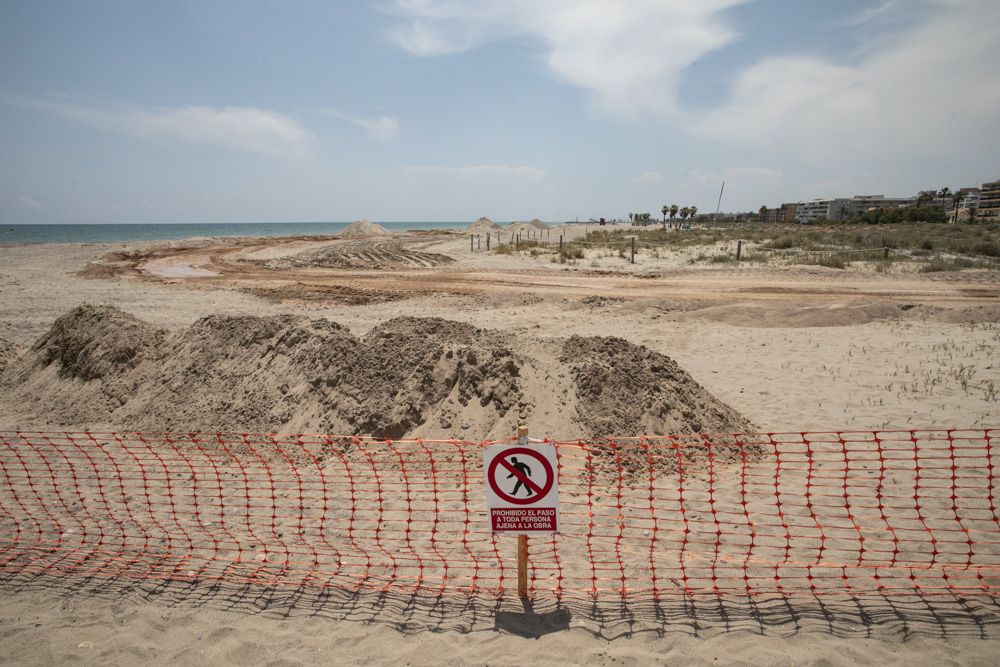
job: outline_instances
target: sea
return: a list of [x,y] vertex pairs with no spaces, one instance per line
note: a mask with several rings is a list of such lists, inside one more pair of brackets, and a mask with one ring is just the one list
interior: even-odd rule
[[[349,222],[293,222],[265,223],[186,223],[164,224],[12,224],[0,226],[0,245],[13,244],[161,241],[198,237],[271,237],[336,234],[347,226]],[[378,222],[389,231],[445,229],[451,230],[462,229],[470,225],[471,221],[413,221],[409,222]]]

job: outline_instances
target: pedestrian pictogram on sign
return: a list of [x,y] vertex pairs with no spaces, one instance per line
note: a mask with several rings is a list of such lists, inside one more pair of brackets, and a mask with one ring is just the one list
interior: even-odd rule
[[509,532],[523,534],[531,532],[555,532],[558,528],[557,464],[555,446],[550,444],[529,446],[496,445],[484,449],[484,464],[487,507],[489,511],[492,532]]

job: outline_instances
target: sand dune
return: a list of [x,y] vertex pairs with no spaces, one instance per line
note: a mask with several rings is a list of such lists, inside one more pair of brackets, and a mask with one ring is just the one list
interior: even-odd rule
[[535,419],[542,410],[562,415],[564,422],[539,427],[568,429],[570,436],[589,436],[742,431],[752,428],[749,421],[718,401],[668,357],[616,338],[578,337],[532,345],[519,344],[516,337],[438,318],[395,318],[375,327],[360,339],[335,322],[292,315],[265,317],[210,316],[175,334],[160,330],[114,307],[84,305],[58,319],[30,351],[11,362],[0,383],[18,401],[5,412],[17,415],[17,427],[47,423],[82,428],[94,423],[132,430],[303,432],[341,433],[393,438],[453,434],[468,438],[504,438],[522,421]]

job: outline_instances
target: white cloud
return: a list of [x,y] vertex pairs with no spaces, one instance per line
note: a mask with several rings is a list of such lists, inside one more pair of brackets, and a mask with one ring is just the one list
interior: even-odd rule
[[685,109],[678,96],[681,80],[691,63],[735,41],[738,36],[726,23],[722,12],[750,0],[526,0],[395,0],[390,6],[396,44],[417,56],[434,56],[466,50],[491,41],[521,39],[537,45],[549,70],[563,80],[590,92],[603,108],[626,117],[642,115],[666,120],[695,135],[717,141],[721,146],[753,150],[761,159],[803,162],[815,171],[804,180],[831,179],[849,171],[857,181],[904,193],[929,180],[934,187],[942,172],[960,180],[992,177],[1000,144],[1000,5],[997,0],[883,0],[829,27],[865,41],[861,50],[837,58],[795,53],[768,57],[737,70],[727,102],[697,113]]
[[40,211],[43,207],[41,203],[34,199],[30,197],[26,196],[20,196],[17,201],[25,207],[36,211]]
[[390,34],[399,46],[417,56],[434,56],[466,50],[488,41],[526,35],[543,43],[549,68],[567,82],[590,90],[602,105],[619,112],[671,112],[677,109],[676,91],[682,71],[700,57],[731,42],[737,35],[720,20],[720,12],[750,0],[522,0],[487,2],[479,0],[396,0],[389,10],[398,17],[398,23]]
[[308,111],[342,120],[360,127],[366,131],[371,138],[383,142],[388,142],[392,140],[400,128],[398,120],[386,115],[375,115],[368,117],[355,116],[333,108],[312,108]]
[[978,160],[980,169],[995,168],[995,156],[1000,148],[1000,34],[1000,4],[994,0],[951,0],[931,17],[886,41],[854,66],[811,57],[769,57],[739,74],[728,103],[691,121],[690,126],[701,134],[741,146],[765,148],[776,154],[790,154],[815,165],[853,166],[904,165],[932,160],[953,166]]
[[528,166],[485,165],[457,166],[415,165],[403,167],[404,173],[419,174],[443,175],[454,177],[500,176],[505,177],[511,177],[533,181],[541,181],[547,178],[547,172],[539,168]]
[[249,107],[232,107],[218,108],[197,106],[151,109],[128,107],[89,106],[70,102],[51,102],[30,99],[4,98],[4,103],[49,113],[91,125],[100,129],[139,137],[172,139],[258,153],[274,157],[296,158],[306,155],[311,138],[308,132],[294,120],[275,112]]
[[840,22],[840,26],[860,26],[887,15],[899,8],[901,4],[899,0],[885,0],[880,4],[867,7]]
[[637,187],[650,187],[662,185],[664,180],[662,174],[657,172],[645,171],[633,179],[633,185]]

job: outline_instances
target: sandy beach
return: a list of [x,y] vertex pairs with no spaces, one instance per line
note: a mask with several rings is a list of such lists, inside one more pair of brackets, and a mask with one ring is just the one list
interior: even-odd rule
[[[0,376],[6,388],[0,403],[0,430],[142,430],[348,433],[396,438],[458,438],[475,441],[507,438],[521,421],[537,436],[564,439],[694,432],[816,432],[997,427],[1000,376],[1000,273],[988,271],[913,273],[759,263],[706,267],[689,262],[701,249],[639,253],[638,262],[596,247],[578,262],[560,263],[544,252],[494,253],[466,234],[422,233],[340,239],[211,239],[164,243],[11,246],[0,248]],[[686,664],[993,664],[1000,642],[1000,611],[988,597],[932,604],[904,598],[858,604],[816,597],[706,600],[655,609],[638,601],[598,609],[572,599],[563,608],[540,596],[530,616],[513,600],[449,600],[427,607],[418,599],[367,594],[331,603],[302,590],[286,595],[241,590],[189,590],[112,580],[76,581],[10,576],[2,583],[2,664],[161,664],[165,663],[250,664],[390,663],[438,664],[682,662]],[[327,357],[337,345],[360,364],[342,367]],[[337,380],[327,389],[312,381],[322,372]],[[583,238],[583,227],[566,231],[567,240]],[[630,400],[648,408],[639,412],[622,409]],[[595,376],[605,389],[587,393]],[[606,337],[624,340],[612,350]],[[226,400],[227,390],[247,400]],[[289,352],[273,353],[286,340]]]

